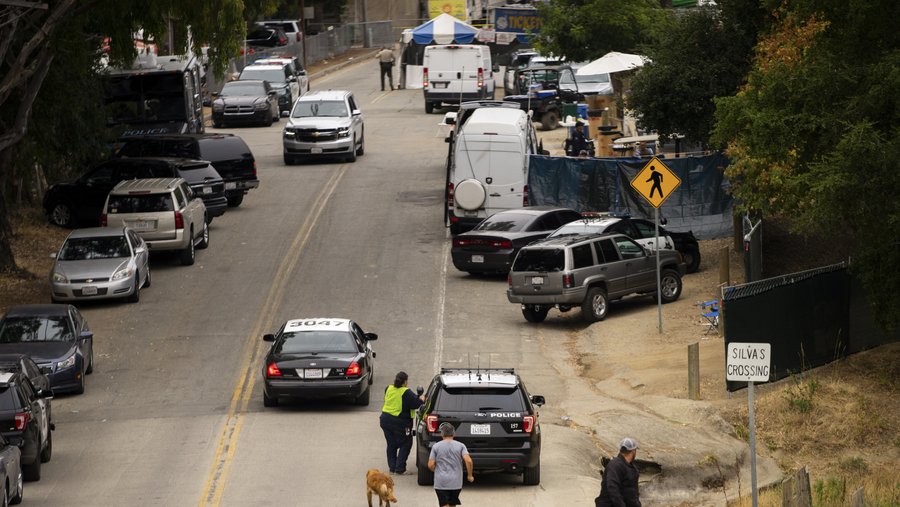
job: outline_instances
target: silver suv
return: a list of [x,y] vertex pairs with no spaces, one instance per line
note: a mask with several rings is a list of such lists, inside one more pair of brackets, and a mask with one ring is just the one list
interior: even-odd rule
[[[510,302],[521,304],[524,317],[530,322],[538,323],[545,319],[550,308],[556,306],[562,313],[576,306],[581,306],[584,319],[589,322],[602,321],[607,315],[610,301],[632,294],[653,294],[657,293],[656,270],[656,256],[629,237],[621,234],[570,236],[549,238],[530,244],[519,251],[509,275],[507,295]],[[685,265],[680,254],[675,250],[660,249],[660,281],[662,302],[667,303],[677,300],[682,292],[682,277],[685,272]]]
[[195,194],[183,178],[148,178],[122,181],[111,190],[107,198],[101,217],[101,227],[130,227],[144,240],[152,251],[175,250],[180,251],[180,260],[183,265],[193,265],[195,258],[195,249],[206,249],[209,244],[209,234],[206,208],[202,199]]
[[354,162],[357,157],[364,154],[364,127],[363,116],[352,93],[348,91],[334,90],[316,90],[308,93],[299,98],[292,109],[289,121],[283,132],[283,151],[285,164],[290,165],[303,158],[323,156],[343,156],[350,162]]

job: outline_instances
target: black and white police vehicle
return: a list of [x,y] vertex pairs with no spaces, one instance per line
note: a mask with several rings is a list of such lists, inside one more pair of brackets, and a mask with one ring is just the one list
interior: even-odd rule
[[416,434],[416,459],[419,485],[432,485],[434,477],[427,465],[432,446],[442,438],[438,430],[440,423],[449,422],[455,427],[455,439],[466,445],[474,464],[474,471],[481,473],[522,474],[526,485],[538,485],[540,481],[541,434],[537,409],[545,403],[544,396],[529,394],[518,374],[512,368],[444,369],[432,381],[426,392],[426,403],[417,411]]

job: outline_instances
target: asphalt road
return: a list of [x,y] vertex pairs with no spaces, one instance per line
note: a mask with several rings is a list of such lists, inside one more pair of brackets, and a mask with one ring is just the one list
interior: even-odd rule
[[[173,256],[152,259],[153,286],[143,292],[140,304],[96,304],[82,308],[95,332],[95,373],[88,378],[85,395],[55,398],[54,458],[44,466],[42,481],[26,484],[25,505],[361,505],[366,469],[385,468],[384,441],[378,423],[383,388],[401,368],[410,374],[410,385],[426,384],[441,365],[515,366],[522,371],[533,395],[564,391],[559,372],[543,358],[544,336],[525,324],[517,310],[504,300],[505,280],[463,276],[449,264],[449,240],[442,219],[445,145],[439,115],[425,115],[420,90],[379,91],[375,63],[357,64],[312,82],[312,88],[353,89],[365,115],[366,154],[353,164],[331,161],[285,167],[281,155],[281,121],[268,128],[227,129],[244,137],[256,155],[261,186],[211,226],[211,248],[199,252],[195,266],[181,267]],[[370,407],[357,407],[342,401],[300,403],[264,410],[261,389],[262,333],[274,332],[286,319],[302,317],[348,317],[378,335],[375,384]],[[585,434],[544,422],[543,483],[538,487],[523,487],[519,478],[481,475],[461,496],[467,505],[568,505],[588,502],[596,492],[596,470],[584,470],[595,457]],[[396,494],[402,505],[434,505],[434,493],[411,476],[397,477]],[[415,471],[414,451],[408,464]]]

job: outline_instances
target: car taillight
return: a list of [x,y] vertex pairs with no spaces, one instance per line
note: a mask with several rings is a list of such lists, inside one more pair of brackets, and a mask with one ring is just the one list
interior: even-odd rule
[[23,412],[21,413],[16,413],[14,417],[15,425],[16,430],[23,431],[28,423],[30,416],[29,412]]
[[253,169],[253,175],[256,176],[257,176],[257,166],[255,160],[253,162],[253,166],[252,171]]
[[456,248],[465,246],[469,243],[467,241],[458,239],[453,239],[452,244],[453,247]]
[[281,377],[282,375],[281,371],[280,370],[275,363],[271,363],[267,366],[266,375],[268,377]]
[[100,217],[100,226],[103,227],[107,227],[108,225],[108,221],[107,214],[103,213]]
[[295,35],[296,41],[299,42],[302,40],[301,33],[302,32],[296,32]]
[[428,68],[426,67],[424,68],[423,69],[423,88],[426,89],[428,88],[429,84],[428,72]]
[[530,415],[528,416],[524,416],[524,432],[526,433],[530,433],[533,431],[534,423],[535,416]]
[[453,208],[455,206],[455,202],[454,191],[455,188],[453,183],[448,183],[448,206],[449,208]]
[[523,191],[523,207],[528,207],[529,205],[529,186],[525,184]]
[[512,244],[511,241],[507,240],[504,240],[500,241],[492,241],[491,246],[502,249],[508,249],[512,248]]
[[426,416],[426,421],[427,431],[432,433],[437,431],[438,427],[438,418],[435,414]]
[[361,376],[361,369],[358,363],[355,361],[350,364],[350,366],[345,370],[345,375],[349,377],[357,376]]
[[574,276],[571,274],[564,274],[563,277],[563,284],[564,288],[572,288],[574,284]]
[[278,41],[279,45],[286,45],[288,41],[287,40],[286,38],[280,37],[279,37]]
[[511,288],[513,284],[512,282],[512,278],[511,274],[512,273],[508,274],[508,280],[507,280],[509,288],[510,286]]
[[184,229],[184,220],[182,215],[180,211],[176,211],[174,212],[175,216],[175,225],[176,229]]
[[479,88],[483,88],[484,86],[484,69],[482,68],[478,68],[477,75],[477,87]]

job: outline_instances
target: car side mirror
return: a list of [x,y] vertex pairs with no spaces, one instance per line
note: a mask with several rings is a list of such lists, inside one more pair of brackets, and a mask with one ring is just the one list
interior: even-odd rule
[[57,258],[57,252],[51,252],[49,255],[50,258],[55,259]]
[[378,339],[378,335],[374,333],[366,333],[365,332],[364,337],[367,341],[373,341]]
[[93,338],[93,334],[92,331],[82,331],[80,335],[80,338],[83,339],[89,339]]
[[36,391],[36,395],[40,398],[48,399],[52,399],[54,397],[54,393],[51,387],[46,389],[40,389]]
[[135,251],[136,253],[141,254],[146,252],[146,248],[144,246],[140,246],[135,249]]
[[357,116],[361,115],[361,110],[357,109],[354,109],[352,112],[352,116]]
[[275,338],[274,334],[265,334],[264,333],[263,340],[269,342],[274,342],[275,340]]
[[539,406],[543,406],[545,404],[545,400],[544,396],[540,395],[532,395],[530,398],[532,403],[535,405]]

